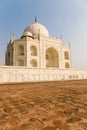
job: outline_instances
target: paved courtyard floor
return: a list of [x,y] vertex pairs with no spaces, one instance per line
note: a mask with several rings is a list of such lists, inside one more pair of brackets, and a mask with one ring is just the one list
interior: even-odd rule
[[12,84],[0,85],[0,130],[87,130],[87,80],[79,80],[77,81],[64,81],[52,82],[32,83]]

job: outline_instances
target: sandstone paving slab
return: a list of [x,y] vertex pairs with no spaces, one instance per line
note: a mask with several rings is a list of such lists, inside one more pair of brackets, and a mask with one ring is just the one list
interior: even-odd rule
[[74,130],[87,130],[87,80],[79,80],[77,81],[61,81],[36,83],[32,83],[12,84],[1,84],[0,87],[0,130]]

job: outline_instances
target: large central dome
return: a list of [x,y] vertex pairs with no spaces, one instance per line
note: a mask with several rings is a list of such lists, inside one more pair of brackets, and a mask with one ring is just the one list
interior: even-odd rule
[[29,25],[24,31],[25,32],[29,32],[33,35],[36,35],[40,34],[42,36],[49,37],[49,33],[47,29],[45,28],[47,27],[45,27],[36,21],[35,22]]

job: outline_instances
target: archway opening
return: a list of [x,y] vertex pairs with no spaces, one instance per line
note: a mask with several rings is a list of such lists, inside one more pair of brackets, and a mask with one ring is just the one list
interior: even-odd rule
[[24,55],[24,46],[20,45],[18,48],[18,55]]
[[30,61],[31,66],[33,67],[37,67],[37,61],[34,59]]
[[20,66],[24,66],[24,62],[21,58],[19,61],[18,59],[18,64],[16,65]]
[[69,58],[69,53],[70,52],[66,51],[64,53],[64,57],[67,61]]
[[37,49],[34,45],[30,47],[32,57],[33,56],[37,56]]
[[65,63],[65,68],[70,68],[70,66],[68,62]]
[[46,63],[46,67],[48,67],[59,68],[59,55],[57,51],[57,50],[52,47],[50,49],[49,47],[46,51],[45,55]]

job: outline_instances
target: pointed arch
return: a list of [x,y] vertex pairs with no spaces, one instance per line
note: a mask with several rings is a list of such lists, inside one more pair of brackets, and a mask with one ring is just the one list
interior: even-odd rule
[[65,68],[70,68],[70,66],[68,62],[65,63]]
[[37,56],[37,47],[33,45],[30,47],[31,55],[33,56]]
[[19,45],[18,48],[17,53],[18,51],[18,55],[24,55],[24,46],[23,45]]
[[70,52],[66,51],[64,53],[64,57],[67,61],[69,58],[69,53]]
[[37,61],[34,59],[33,58],[30,62],[31,66],[33,67],[37,67]]
[[24,66],[24,61],[21,59],[19,59],[17,63],[18,66]]
[[47,67],[59,68],[59,55],[56,49],[52,47],[51,47],[47,49],[45,53],[46,64],[46,68]]

